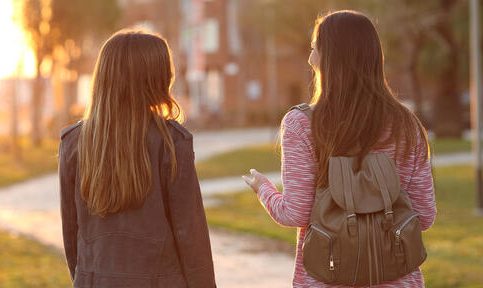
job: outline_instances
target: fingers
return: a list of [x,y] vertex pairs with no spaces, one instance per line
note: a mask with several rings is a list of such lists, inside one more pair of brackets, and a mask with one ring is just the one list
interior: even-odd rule
[[259,182],[262,178],[266,177],[261,173],[259,172],[255,169],[250,169],[250,172],[252,176],[255,180],[259,180]]
[[249,186],[253,186],[253,185],[255,181],[254,177],[251,177],[244,175],[243,174],[242,178]]
[[260,184],[260,179],[262,175],[255,169],[249,169],[250,175],[243,175],[242,178],[245,182],[248,186],[249,185],[256,193],[258,189]]
[[243,175],[242,178],[256,193],[263,182],[264,178],[266,178],[263,174],[259,173],[256,169],[249,169],[250,175]]

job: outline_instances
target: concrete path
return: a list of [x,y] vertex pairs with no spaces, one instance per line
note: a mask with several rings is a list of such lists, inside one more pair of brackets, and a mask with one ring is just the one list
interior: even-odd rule
[[437,167],[441,167],[454,165],[473,164],[475,163],[474,156],[472,153],[466,152],[462,152],[464,153],[454,153],[445,155],[437,156],[439,155],[434,155],[434,159],[432,159],[432,162],[433,166]]
[[268,127],[267,128],[235,129],[218,131],[194,133],[194,148],[197,161],[205,159],[213,155],[239,148],[253,145],[257,145],[261,143],[275,143],[278,136],[278,129]]

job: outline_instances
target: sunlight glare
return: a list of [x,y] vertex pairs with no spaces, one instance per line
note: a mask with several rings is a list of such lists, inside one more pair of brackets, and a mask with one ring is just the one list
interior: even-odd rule
[[29,77],[35,77],[35,58],[33,53],[29,46],[27,41],[21,28],[13,19],[14,13],[13,0],[0,0],[0,34],[2,38],[2,42],[0,44],[0,79],[14,76]]

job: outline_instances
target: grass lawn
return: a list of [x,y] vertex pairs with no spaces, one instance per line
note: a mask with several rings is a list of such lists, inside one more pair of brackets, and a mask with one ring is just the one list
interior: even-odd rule
[[[435,176],[438,211],[437,221],[429,231],[424,233],[425,241],[429,256],[422,268],[425,275],[427,287],[483,287],[483,218],[474,217],[474,199],[473,170],[468,166],[435,168]],[[259,204],[253,192],[247,190],[236,194],[220,196],[221,206],[207,209],[207,216],[210,225],[246,232],[285,241],[291,244],[295,244],[296,231],[292,228],[283,228],[274,223]]]
[[52,248],[40,244],[27,238],[10,234],[0,230],[0,287],[5,288],[49,288],[70,287],[72,286],[67,269],[66,265],[61,254]]
[[463,152],[470,152],[472,147],[470,146],[472,145],[471,141],[460,139],[444,138],[446,139],[437,139],[430,142],[430,146],[432,151],[432,153],[439,155],[443,154]]
[[235,150],[217,155],[197,163],[196,166],[199,178],[204,179],[231,176],[235,176],[249,173],[249,168],[255,168],[261,172],[270,172],[280,170],[280,153],[275,144],[266,144]]
[[[236,150],[220,154],[200,162],[196,163],[199,179],[207,179],[211,178],[241,175],[247,173],[250,168],[255,168],[262,172],[267,172],[278,171],[280,168],[280,153],[275,144],[266,144]],[[33,147],[26,138],[21,138],[22,156],[22,160],[17,163],[11,154],[7,149],[1,149],[1,145],[6,147],[6,138],[0,139],[0,187],[5,186],[34,177],[49,173],[55,172],[57,168],[57,156],[58,140],[45,139],[43,147],[37,148]],[[455,139],[440,139],[432,142],[431,146],[435,154],[441,154],[470,151],[471,145],[470,141]]]
[[5,186],[24,180],[56,171],[57,167],[57,157],[58,141],[49,139],[45,139],[42,147],[37,148],[32,146],[27,138],[22,138],[20,142],[21,152],[21,160],[17,163],[9,150],[8,151],[5,139],[0,139],[0,145],[6,147],[3,149],[0,148],[0,187]]
[[436,191],[438,214],[435,225],[424,235],[428,251],[429,259],[423,266],[423,270],[427,278],[428,287],[483,287],[483,217],[475,217],[474,171],[470,166],[437,168],[433,171],[436,185]]
[[[255,168],[261,172],[270,172],[280,170],[280,151],[278,151],[276,145],[271,145],[267,144],[245,148],[224,153],[197,163],[197,170],[200,179],[204,179],[220,177],[241,175],[247,173],[250,168]],[[444,154],[462,152],[467,152],[471,151],[471,142],[459,139],[437,139],[430,143],[432,153],[440,155]]]

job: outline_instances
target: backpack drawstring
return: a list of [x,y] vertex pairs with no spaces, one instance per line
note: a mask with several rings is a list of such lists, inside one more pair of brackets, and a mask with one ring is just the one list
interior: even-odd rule
[[[370,238],[370,233],[367,233],[367,239],[366,244],[367,242],[367,248],[369,267],[369,287],[372,287],[372,250]],[[366,227],[367,227],[366,231],[369,232],[370,223],[369,222],[369,215],[366,215]]]
[[374,214],[371,214],[372,230],[372,234],[374,253],[375,258],[376,278],[377,283],[380,283],[380,278],[379,271],[378,266],[379,268],[377,251],[376,234]]

